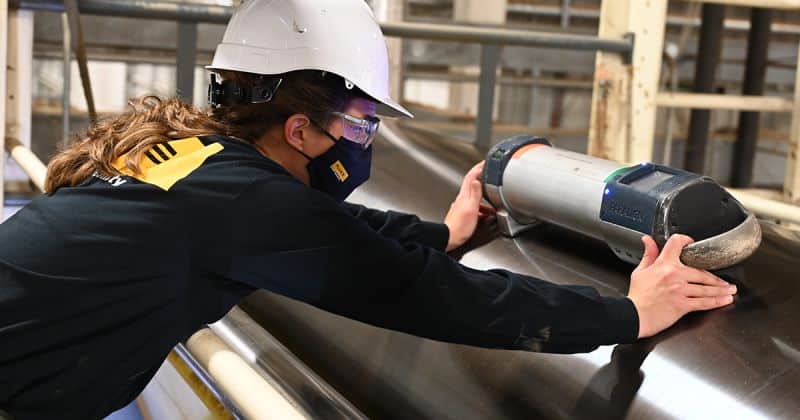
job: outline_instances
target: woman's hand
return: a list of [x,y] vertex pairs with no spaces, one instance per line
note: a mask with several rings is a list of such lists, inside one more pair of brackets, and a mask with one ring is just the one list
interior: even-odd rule
[[444,222],[448,227],[450,235],[447,247],[448,252],[453,250],[464,244],[474,233],[479,220],[495,213],[495,210],[491,207],[481,204],[482,194],[482,187],[479,178],[483,169],[484,162],[482,161],[474,166],[466,175],[464,178],[458,195],[452,204],[445,218]]
[[686,235],[674,235],[669,238],[660,255],[655,241],[649,236],[644,236],[645,253],[639,265],[632,274],[628,296],[633,302],[639,315],[639,338],[652,336],[674,324],[680,318],[689,312],[712,309],[728,305],[733,302],[733,296],[736,292],[736,287],[708,272],[686,266],[679,260],[682,249],[694,241]]

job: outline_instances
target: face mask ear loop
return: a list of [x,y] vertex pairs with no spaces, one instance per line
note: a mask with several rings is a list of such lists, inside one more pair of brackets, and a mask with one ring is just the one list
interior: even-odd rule
[[316,121],[309,119],[312,123],[318,127],[322,133],[323,133],[330,139],[335,143],[339,143],[339,139],[336,138],[332,135],[321,125],[316,122]]
[[[320,130],[335,143],[338,143],[338,140],[334,138],[331,134],[320,125],[313,120],[309,119],[313,124],[317,126]],[[306,158],[307,160],[311,161],[314,159],[302,151],[298,149],[295,148],[295,150]]]
[[298,149],[294,149],[308,160],[310,161],[314,159],[313,158],[306,154],[302,151]]

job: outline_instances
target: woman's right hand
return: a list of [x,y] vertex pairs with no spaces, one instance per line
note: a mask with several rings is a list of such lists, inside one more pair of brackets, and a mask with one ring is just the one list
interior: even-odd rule
[[642,238],[645,248],[644,255],[639,265],[632,274],[628,296],[633,302],[637,310],[639,318],[639,338],[652,336],[674,324],[680,318],[689,312],[713,309],[731,304],[737,287],[706,271],[686,266],[680,260],[680,255],[683,248],[694,241],[686,235],[674,235],[669,238],[660,254],[654,240],[649,235]]

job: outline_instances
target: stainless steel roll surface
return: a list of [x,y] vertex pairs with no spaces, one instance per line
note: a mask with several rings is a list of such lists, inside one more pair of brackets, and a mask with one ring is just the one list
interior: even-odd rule
[[[733,306],[688,316],[663,333],[631,345],[605,346],[589,354],[558,355],[492,350],[441,343],[369,326],[266,292],[257,292],[241,305],[256,320],[370,418],[391,419],[790,419],[800,417],[800,297],[800,259],[800,239],[796,233],[765,223],[763,245],[744,264],[724,275],[740,288]],[[372,179],[351,198],[370,206],[414,212],[429,220],[442,220],[467,169],[485,157],[465,143],[423,131],[394,127],[395,133],[376,140]],[[632,266],[617,259],[606,244],[559,227],[545,225],[512,238],[489,235],[483,245],[465,254],[461,262],[478,269],[501,268],[559,283],[592,286],[604,295],[619,296],[626,294]]]

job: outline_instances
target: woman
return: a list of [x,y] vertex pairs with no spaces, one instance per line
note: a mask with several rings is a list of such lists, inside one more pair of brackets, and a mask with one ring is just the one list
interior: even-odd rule
[[131,401],[146,385],[172,346],[225,314],[239,299],[262,287],[354,319],[433,339],[488,347],[555,352],[582,352],[603,344],[625,343],[657,333],[690,311],[715,308],[730,303],[735,289],[711,274],[680,265],[679,252],[691,239],[673,236],[661,254],[652,239],[644,238],[646,254],[632,277],[629,298],[602,297],[589,287],[565,287],[502,270],[480,271],[463,266],[445,254],[470,238],[480,216],[480,165],[469,172],[444,224],[423,222],[413,215],[372,210],[342,201],[368,177],[379,115],[411,115],[388,97],[386,48],[377,24],[362,0],[247,1],[232,19],[212,64],[211,111],[200,111],[175,99],[163,101],[153,97],[132,100],[128,112],[97,124],[50,162],[45,197],[35,200],[0,227],[0,408],[15,419],[100,418]]

